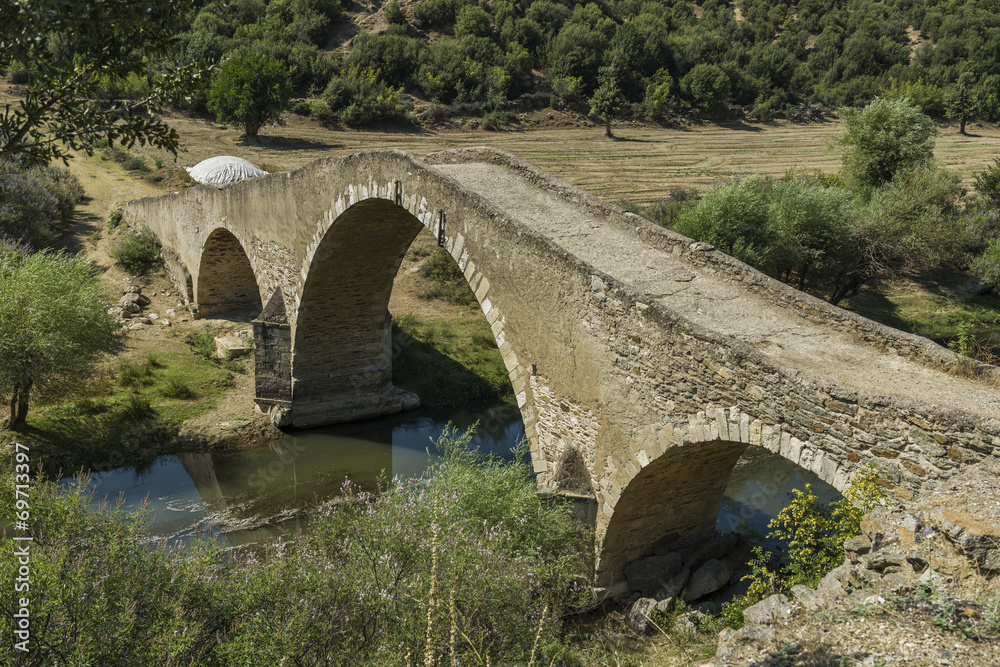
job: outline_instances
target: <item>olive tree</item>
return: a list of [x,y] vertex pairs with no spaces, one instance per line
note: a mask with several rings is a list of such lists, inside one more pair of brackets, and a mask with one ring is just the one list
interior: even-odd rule
[[282,112],[287,110],[293,91],[288,68],[282,61],[265,54],[252,53],[248,55],[231,58],[223,65],[209,93],[208,106],[220,122],[237,124],[243,127],[247,138],[255,138],[263,125],[270,122],[280,122]]
[[[67,160],[73,150],[90,151],[94,141],[106,140],[127,146],[148,144],[177,153],[180,137],[158,115],[165,105],[185,97],[198,86],[206,69],[201,63],[174,68],[164,75],[149,78],[148,92],[140,100],[102,100],[101,83],[109,79],[123,80],[136,74],[146,78],[147,59],[166,57],[173,49],[193,0],[153,0],[146,2],[109,2],[101,0],[6,0],[0,4],[0,65],[5,69],[15,64],[32,73],[24,92],[17,101],[5,103],[0,114],[0,156],[24,155],[42,163],[53,158]],[[49,44],[53,35],[69,42],[71,49],[51,49]]]
[[625,107],[626,102],[614,77],[607,77],[601,84],[590,99],[590,114],[604,118],[606,136],[612,139],[611,121],[620,115]]
[[101,352],[108,351],[116,341],[120,331],[116,318],[108,312],[111,304],[102,292],[93,269],[84,257],[46,250],[33,253],[8,241],[0,241],[0,394],[9,397],[9,417],[6,426],[15,429],[25,426],[31,390],[63,374],[86,371]]

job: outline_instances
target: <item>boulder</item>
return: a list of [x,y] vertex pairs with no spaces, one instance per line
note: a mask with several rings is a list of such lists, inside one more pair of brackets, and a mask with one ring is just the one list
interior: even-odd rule
[[135,301],[126,301],[122,303],[122,307],[123,311],[127,312],[132,314],[141,312],[141,306]]
[[660,556],[652,556],[635,561],[625,567],[625,573],[631,589],[638,591],[644,596],[662,597],[658,592],[667,587],[669,580],[681,570],[682,558],[678,553],[670,553]]
[[672,577],[663,588],[659,589],[654,597],[659,601],[657,604],[657,610],[664,612],[668,611],[675,598],[688,582],[691,574],[690,570],[685,569]]
[[848,558],[853,562],[857,561],[859,555],[868,554],[872,549],[872,540],[866,535],[862,534],[844,541],[844,549]]
[[730,533],[711,539],[700,545],[684,564],[684,568],[688,568],[694,571],[701,567],[704,563],[714,559],[721,559],[732,552],[739,544],[741,539],[739,535],[734,533]]
[[743,613],[744,621],[747,625],[769,625],[779,618],[790,614],[791,608],[789,599],[785,596],[781,594],[774,594],[758,603],[745,609]]
[[708,561],[693,573],[684,593],[683,600],[688,601],[697,600],[718,590],[727,585],[732,574],[732,565],[726,561],[713,559]]
[[815,611],[826,606],[826,598],[816,590],[801,584],[791,587],[791,592],[797,602],[803,606],[808,611]]
[[654,598],[643,597],[636,601],[631,607],[626,621],[628,626],[635,631],[641,634],[646,632],[649,627],[649,618],[655,609],[657,602]]

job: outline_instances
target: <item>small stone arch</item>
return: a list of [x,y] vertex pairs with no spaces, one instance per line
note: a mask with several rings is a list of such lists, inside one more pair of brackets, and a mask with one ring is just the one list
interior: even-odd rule
[[686,423],[649,426],[639,434],[635,446],[630,448],[631,456],[614,458],[607,463],[608,470],[603,487],[604,506],[598,511],[596,580],[603,585],[620,580],[627,563],[649,554],[655,544],[670,542],[673,549],[682,550],[697,546],[713,535],[722,496],[734,465],[749,446],[762,447],[813,473],[842,492],[849,482],[849,472],[842,463],[826,452],[792,435],[781,425],[767,425],[735,407],[693,414]]
[[194,297],[199,317],[213,316],[224,313],[242,311],[259,314],[263,307],[262,299],[254,271],[243,243],[233,232],[220,226],[208,235],[201,252]]

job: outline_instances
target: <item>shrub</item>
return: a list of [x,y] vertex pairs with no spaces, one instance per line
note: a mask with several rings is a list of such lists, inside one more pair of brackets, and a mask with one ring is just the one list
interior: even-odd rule
[[357,65],[351,65],[338,76],[332,79],[323,94],[323,98],[330,108],[333,115],[338,117],[348,125],[357,126],[389,121],[401,121],[407,119],[407,112],[412,109],[412,104],[402,104],[402,88],[394,88],[381,79],[378,70],[363,69]]
[[644,101],[645,111],[652,120],[661,120],[673,103],[673,81],[666,69],[660,69],[651,80],[646,89]]
[[197,394],[188,384],[176,378],[170,378],[161,389],[160,392],[164,397],[177,399],[188,400],[196,398]]
[[208,106],[220,123],[236,123],[242,126],[247,137],[256,137],[261,127],[270,122],[280,123],[282,113],[288,106],[293,91],[289,68],[285,63],[270,55],[252,53],[246,56],[230,58],[222,67],[209,93]]
[[[387,482],[378,496],[362,493],[347,483],[339,500],[321,508],[293,543],[279,540],[235,552],[210,544],[168,550],[149,543],[142,513],[130,514],[115,505],[93,512],[87,482],[65,487],[42,480],[32,486],[32,587],[39,601],[31,610],[40,622],[32,635],[34,664],[281,664],[369,665],[385,663],[386,656],[423,655],[428,663],[528,664],[534,651],[560,638],[560,618],[582,600],[589,565],[586,533],[565,501],[539,498],[530,465],[522,457],[508,464],[468,449],[469,436],[447,431],[437,443],[443,459],[420,479]],[[6,471],[2,476],[3,502],[13,503],[13,475]],[[14,558],[0,561],[4,576],[13,577]]]
[[839,110],[846,128],[837,141],[844,147],[843,158],[843,170],[849,183],[864,191],[870,191],[892,180],[896,173],[905,169],[911,169],[931,160],[933,156],[933,138],[937,131],[932,120],[905,98],[891,100],[877,98],[862,110],[846,108]]
[[1000,210],[1000,157],[995,157],[993,165],[989,166],[984,170],[973,175],[976,189],[983,198],[989,207]]
[[711,113],[718,113],[725,110],[730,94],[730,82],[728,76],[717,65],[701,63],[697,65],[681,79],[681,90],[691,101],[693,105],[701,108]]
[[160,246],[152,231],[147,228],[129,231],[123,234],[111,252],[111,256],[127,271],[134,275],[143,275],[157,268],[162,262]]
[[60,218],[60,203],[56,196],[36,178],[37,171],[25,168],[21,162],[13,160],[2,160],[0,164],[0,236],[20,241],[35,249],[40,249],[49,245],[56,239],[53,223]]
[[463,305],[473,308],[478,307],[478,302],[456,262],[446,250],[439,247],[425,263],[422,269],[422,275],[432,281],[434,285],[422,294],[422,298],[435,298],[459,305]]
[[396,0],[392,0],[385,5],[383,11],[386,21],[391,25],[406,25],[407,21],[405,15]]
[[766,268],[772,252],[772,247],[777,237],[777,230],[772,223],[766,193],[771,184],[767,179],[751,176],[718,185],[709,190],[695,206],[681,213],[674,228],[679,233],[713,245],[720,250],[761,270]]

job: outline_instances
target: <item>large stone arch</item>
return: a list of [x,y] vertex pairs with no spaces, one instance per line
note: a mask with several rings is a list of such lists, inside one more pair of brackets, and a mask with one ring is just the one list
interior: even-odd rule
[[259,313],[263,306],[256,275],[243,242],[230,230],[219,226],[207,235],[201,253],[194,290],[194,299],[197,306],[197,313],[201,318],[227,312],[244,311]]

